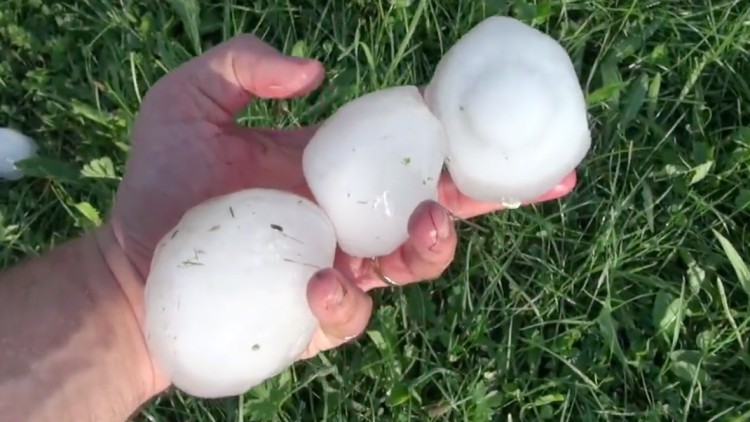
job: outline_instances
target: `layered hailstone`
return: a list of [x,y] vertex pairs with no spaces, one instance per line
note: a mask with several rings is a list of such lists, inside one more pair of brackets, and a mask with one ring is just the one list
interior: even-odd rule
[[588,124],[586,102],[570,58],[560,44],[551,37],[516,20],[505,17],[492,17],[483,21],[466,34],[450,49],[437,66],[436,71],[425,92],[425,101],[444,126],[447,134],[447,167],[459,191],[473,199],[517,205],[536,198],[553,188],[582,161],[590,146],[591,140]]

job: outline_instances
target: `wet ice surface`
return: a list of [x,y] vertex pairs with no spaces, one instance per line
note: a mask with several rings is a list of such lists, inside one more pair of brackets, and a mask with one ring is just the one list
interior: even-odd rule
[[316,199],[334,224],[340,248],[352,256],[369,257],[387,255],[408,239],[407,227],[410,216],[421,201],[437,199],[437,184],[444,160],[444,132],[440,123],[427,108],[417,88],[411,85],[387,89],[362,96],[342,107],[320,128],[305,150],[303,164],[305,176]]
[[309,201],[288,193],[268,190],[248,190],[213,199],[190,210],[175,228],[167,234],[157,248],[146,288],[146,328],[149,346],[160,366],[178,387],[191,394],[204,397],[219,397],[240,394],[287,368],[307,346],[317,323],[309,308],[306,293],[308,281],[317,270],[332,266],[335,253],[335,236],[333,228],[322,210]]

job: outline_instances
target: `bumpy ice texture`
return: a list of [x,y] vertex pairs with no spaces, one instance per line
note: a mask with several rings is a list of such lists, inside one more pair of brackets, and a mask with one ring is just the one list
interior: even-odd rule
[[23,173],[15,166],[18,161],[30,158],[35,156],[37,152],[37,145],[32,139],[10,128],[0,128],[0,179],[13,180],[18,180],[23,177]]
[[426,106],[418,89],[413,86],[399,86],[364,95],[344,105],[321,126],[306,148],[303,158],[304,174],[314,196],[331,220],[336,230],[339,247],[348,254],[360,257],[382,256],[391,253],[408,238],[407,226],[411,215],[420,202],[437,199],[437,187],[445,156],[445,134],[441,124]]
[[295,195],[278,191],[257,189],[242,191],[209,200],[188,211],[174,229],[165,236],[155,252],[145,294],[147,343],[158,364],[179,388],[192,395],[213,398],[240,394],[287,368],[305,349],[317,324],[306,299],[307,283],[316,270],[332,266],[336,247],[333,227],[321,209],[311,202]]
[[515,204],[534,199],[555,186],[582,161],[591,144],[585,99],[569,56],[559,43],[547,35],[516,20],[505,17],[491,17],[482,22],[462,37],[446,54],[439,64],[425,94],[426,103],[444,125],[448,138],[447,167],[460,192],[474,199]]

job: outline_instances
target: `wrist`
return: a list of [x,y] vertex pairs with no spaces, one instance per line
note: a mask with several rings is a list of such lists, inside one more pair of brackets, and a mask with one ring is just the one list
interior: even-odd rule
[[152,360],[146,344],[144,331],[145,323],[145,310],[144,299],[145,279],[128,257],[116,236],[110,224],[104,224],[92,233],[104,263],[109,272],[114,283],[114,288],[118,289],[129,311],[130,316],[138,329],[130,334],[129,343],[136,348],[137,365],[141,369],[138,388],[145,401],[158,394],[168,387],[169,383],[159,372]]

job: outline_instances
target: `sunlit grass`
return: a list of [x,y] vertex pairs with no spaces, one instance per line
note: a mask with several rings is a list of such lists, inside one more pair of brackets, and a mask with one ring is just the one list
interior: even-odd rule
[[319,58],[329,73],[323,88],[308,98],[285,102],[258,102],[240,119],[244,124],[291,126],[319,121],[348,99],[390,85],[427,83],[442,52],[474,24],[490,14],[511,14],[553,35],[569,49],[588,97],[594,134],[594,149],[580,168],[578,189],[564,200],[478,219],[492,234],[461,224],[461,242],[454,265],[439,281],[376,295],[377,309],[369,333],[355,344],[298,366],[240,398],[204,402],[173,392],[151,402],[136,420],[216,421],[233,420],[305,420],[586,421],[741,421],[750,418],[749,296],[750,280],[742,260],[749,257],[750,151],[750,5],[745,1],[641,1],[365,0],[117,2],[86,0],[45,4],[38,0],[0,0],[0,125],[15,126],[39,140],[47,161],[22,183],[0,184],[0,262],[6,267],[25,254],[39,253],[105,218],[127,155],[129,130],[143,95],[160,76],[190,57],[240,32],[254,32],[286,53]]

